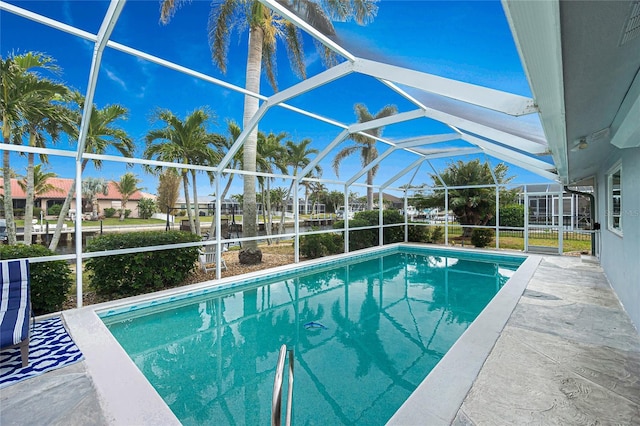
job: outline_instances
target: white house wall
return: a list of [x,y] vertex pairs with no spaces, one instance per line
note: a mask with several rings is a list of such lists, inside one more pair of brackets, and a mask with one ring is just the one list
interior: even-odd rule
[[[640,329],[640,166],[640,148],[628,148],[621,150],[617,150],[616,154],[606,162],[603,162],[597,178],[597,201],[598,221],[602,224],[601,237],[601,264],[610,283],[615,290],[622,304],[634,323],[637,329]],[[623,233],[622,237],[613,232],[608,230],[606,210],[608,206],[607,177],[608,172],[620,159],[622,167],[622,225]]]

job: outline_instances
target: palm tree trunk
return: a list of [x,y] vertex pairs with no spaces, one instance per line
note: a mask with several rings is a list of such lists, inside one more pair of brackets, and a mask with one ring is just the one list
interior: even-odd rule
[[[32,225],[34,202],[34,153],[28,153],[28,161],[26,183],[26,199],[24,219],[24,244],[31,245],[32,239]],[[30,146],[34,146],[31,143],[31,139],[34,139],[34,135],[30,135]]]
[[186,172],[182,172],[183,180],[183,186],[185,198],[185,203],[191,232],[195,233],[195,225],[192,212],[188,187],[188,177]]
[[[3,154],[3,175],[4,197],[4,211],[6,222],[6,229],[8,240],[8,244],[13,245],[17,243],[14,214],[13,211],[13,202],[11,188],[10,151],[4,149]],[[6,132],[4,138],[4,143],[9,144],[9,136]],[[4,127],[8,127],[6,123]]]
[[[270,182],[269,178],[266,178],[266,188],[265,195],[263,195],[263,200],[264,204],[266,213],[264,222],[265,226],[266,235],[271,237],[272,233],[272,216],[271,201],[270,186]],[[269,237],[268,244],[271,245],[272,241]]]
[[[75,190],[76,184],[76,180],[75,178],[68,192],[60,212],[58,218],[52,239],[49,246],[49,250],[55,251],[59,242],[65,218],[70,208],[71,203]],[[76,220],[81,220],[82,214],[82,205],[76,207]],[[81,172],[83,172],[87,164],[88,160],[83,160],[81,167]]]
[[[373,187],[371,186],[373,183],[374,177],[373,172],[374,171],[370,170],[367,173],[367,210],[371,211],[372,209],[373,211]],[[380,209],[383,206],[379,206]]]
[[[293,179],[291,184],[287,192],[286,196],[284,200],[283,206],[280,223],[279,229],[279,233],[283,234],[284,232],[285,234],[285,215],[287,208],[287,204],[291,194],[293,187],[296,183],[295,179]],[[294,175],[295,177],[295,172]],[[295,211],[294,214],[295,216]]]
[[196,233],[197,235],[201,235],[201,231],[199,215],[199,203],[197,190],[196,177],[196,170],[191,170],[193,186],[194,206],[194,217],[195,215],[194,221]]
[[123,201],[121,204],[120,214],[119,221],[124,221],[125,217],[126,203],[126,201]]
[[[260,89],[262,46],[264,35],[263,31],[258,25],[250,27],[249,38],[249,44],[246,77],[246,89],[255,93],[259,93]],[[243,236],[252,237],[257,235],[256,192],[255,175],[243,175],[244,182],[243,201]],[[243,152],[243,165],[245,171],[256,172],[257,140],[258,129],[257,125],[245,140]],[[245,94],[244,104],[243,125],[246,129],[249,122],[259,109],[259,99]],[[246,241],[244,250],[258,250],[256,241]]]

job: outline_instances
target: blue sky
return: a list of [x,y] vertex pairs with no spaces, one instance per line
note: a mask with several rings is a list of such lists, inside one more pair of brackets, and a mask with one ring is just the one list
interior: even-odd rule
[[[363,28],[352,23],[334,23],[346,48],[360,56],[526,96],[531,95],[499,1],[385,1],[378,2],[379,10],[374,22]],[[225,133],[228,118],[241,124],[243,95],[108,48],[104,55],[94,102],[100,107],[117,102],[130,110],[129,119],[121,125],[137,143],[137,156],[142,156],[144,135],[154,126],[150,119],[155,108],[168,108],[181,117],[202,106],[208,107],[217,117],[210,130]],[[247,32],[232,34],[226,75],[212,64],[206,31],[210,1],[194,1],[183,6],[168,25],[159,24],[159,1],[128,1],[116,26],[112,40],[243,87],[245,71]],[[84,93],[86,88],[93,47],[92,43],[3,11],[0,15],[0,52],[3,57],[13,52],[39,51],[54,57],[63,72],[59,79]],[[291,100],[290,104],[347,124],[355,122],[354,103],[363,103],[374,113],[387,104],[395,104],[401,112],[412,110],[416,107],[368,76],[351,75]],[[11,1],[9,3],[80,28],[96,34],[109,4],[105,1]],[[288,132],[293,140],[312,139],[314,148],[320,149],[338,135],[340,129],[281,108],[273,108],[260,123],[260,131]],[[445,126],[427,119],[386,127],[382,136],[394,139],[449,131]],[[392,154],[379,170],[375,183],[382,183],[414,159],[408,154]],[[279,90],[290,86],[300,81],[290,70],[284,46],[280,43],[277,58]],[[100,171],[88,166],[85,175],[117,180],[126,170],[122,163],[105,163]],[[311,39],[305,35],[307,74],[314,75],[324,70]],[[62,177],[72,177],[73,161],[52,158],[50,169]],[[347,178],[360,167],[359,159],[355,156],[342,164],[339,178]],[[136,167],[132,170],[140,177],[147,192],[156,193],[156,180]],[[544,182],[542,178],[512,166],[517,182]],[[425,164],[419,171],[414,183],[430,182],[430,170]],[[335,179],[330,157],[322,163],[323,178]],[[199,193],[204,195],[213,192],[203,174],[199,179]],[[11,163],[18,173],[24,173],[25,161],[15,154]],[[269,96],[274,91],[263,78],[260,92]],[[62,141],[57,147],[61,149],[74,149],[75,142]],[[240,178],[230,192],[241,193]],[[447,161],[434,161],[436,167],[444,167]],[[285,182],[275,182],[273,186],[287,186]],[[365,187],[353,188],[364,195]],[[387,147],[379,145],[381,153]]]

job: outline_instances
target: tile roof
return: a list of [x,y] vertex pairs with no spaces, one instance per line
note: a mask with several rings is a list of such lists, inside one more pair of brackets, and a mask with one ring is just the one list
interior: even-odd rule
[[[36,199],[64,199],[72,186],[74,181],[73,179],[59,178],[49,178],[46,182],[56,188],[58,188],[62,191],[51,190],[38,195]],[[108,181],[108,195],[104,195],[101,193],[97,195],[97,200],[121,200],[121,195],[113,181]],[[12,198],[17,199],[23,199],[27,196],[18,183],[18,179],[11,179],[11,188]],[[129,197],[129,201],[137,201],[144,197],[142,191],[137,191]],[[0,194],[4,194],[4,190],[0,187]]]

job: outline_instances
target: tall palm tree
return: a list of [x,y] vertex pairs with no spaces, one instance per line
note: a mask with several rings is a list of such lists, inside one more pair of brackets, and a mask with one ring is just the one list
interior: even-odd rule
[[[291,170],[291,175],[295,177],[303,169],[311,162],[311,156],[317,154],[318,150],[314,148],[308,148],[308,147],[312,140],[307,138],[298,143],[291,141],[287,141],[285,146],[287,153],[285,163]],[[293,188],[297,184],[297,180],[293,178],[289,187],[285,201],[286,204],[290,198]],[[285,233],[285,215],[283,210],[279,229],[281,233]],[[315,171],[318,176],[320,176],[322,172],[321,166],[316,165],[310,174]]]
[[[132,157],[134,152],[134,143],[125,131],[117,127],[117,121],[127,119],[127,109],[120,105],[114,104],[99,109],[93,104],[85,143],[85,153],[104,154],[108,148],[112,147],[126,157]],[[50,250],[55,250],[59,241],[64,221],[71,205],[71,201],[75,192],[75,179],[66,197],[59,215],[55,231],[49,246]],[[72,95],[72,99],[79,107],[81,111],[84,107],[84,97],[77,92]],[[78,138],[81,117],[78,113],[74,137]],[[100,169],[102,165],[102,160],[94,159],[93,164],[96,169]],[[85,158],[81,163],[81,173],[85,170],[89,160]],[[77,206],[78,215],[82,206]]]
[[107,181],[103,178],[94,178],[90,177],[82,180],[82,195],[90,201],[92,209],[92,220],[97,220],[99,215],[98,206],[99,208],[97,196],[100,194],[107,195],[109,194],[109,186]]
[[[217,136],[207,131],[207,125],[212,117],[205,109],[201,108],[192,112],[183,121],[172,112],[168,110],[160,110],[156,112],[155,118],[163,122],[165,127],[149,131],[146,137],[146,147],[144,153],[145,158],[185,164],[208,164],[212,165],[219,160],[219,155],[210,145],[212,141],[217,140]],[[183,188],[191,232],[200,234],[199,210],[197,190],[196,171],[191,169],[194,203],[194,208],[192,212],[189,189],[189,169],[185,168],[180,171],[183,181]],[[151,169],[158,173],[162,171],[162,166]]]
[[[52,101],[58,96],[66,93],[67,89],[64,85],[59,84],[38,74],[36,70],[43,70],[54,73],[59,71],[52,58],[40,53],[29,52],[21,55],[11,55],[4,59],[0,58],[0,107],[2,118],[3,143],[22,143],[20,134],[36,134],[47,127],[49,131],[56,125],[55,109],[52,105]],[[13,208],[13,201],[10,184],[4,188],[4,206],[9,244],[16,244]],[[10,182],[10,151],[4,149],[3,156],[3,178],[5,182]],[[32,217],[33,195],[29,185],[26,191],[32,202],[27,201],[27,207]],[[28,219],[28,225],[30,233],[31,219]],[[30,143],[38,139],[34,136]]]
[[[273,88],[277,88],[275,76],[275,57],[277,37],[283,37],[286,43],[292,68],[301,78],[305,78],[304,55],[300,32],[293,24],[280,18],[265,6],[256,0],[221,0],[211,12],[208,31],[213,59],[222,72],[226,72],[226,66],[230,35],[233,29],[249,28],[249,42],[246,73],[246,89],[254,93],[260,93],[260,79],[263,64],[268,79]],[[330,35],[335,33],[329,17],[345,20],[353,19],[360,24],[366,24],[377,13],[376,0],[350,0],[322,2],[329,9],[326,13],[318,4],[309,0],[281,0],[282,3],[324,33]],[[243,236],[257,236],[255,176],[247,173],[244,177]],[[256,172],[257,142],[258,130],[257,126],[248,136],[244,143],[243,160],[243,170],[251,172]],[[166,24],[185,0],[161,0],[161,21]],[[243,121],[245,127],[258,110],[260,101],[256,98],[245,94]],[[258,252],[257,241],[247,241],[243,250],[250,252]],[[332,59],[332,52],[323,46],[320,51],[328,64]],[[240,256],[242,262],[251,259],[261,259],[261,256]]]
[[[340,163],[347,157],[355,153],[360,153],[362,166],[365,167],[378,157],[378,151],[376,147],[376,140],[360,134],[351,134],[350,139],[354,141],[354,144],[343,148],[336,155],[333,161],[333,167],[337,177],[338,176]],[[364,104],[355,104],[355,110],[359,124],[362,123],[390,116],[397,113],[397,107],[393,105],[388,105],[384,107],[373,116]],[[373,181],[378,169],[378,165],[367,171],[367,210],[373,210]],[[367,130],[364,132],[375,137],[381,137],[383,127]]]
[[[48,138],[53,144],[58,141],[60,133],[64,131],[69,134],[73,134],[74,119],[75,113],[62,103],[63,95],[55,94],[43,108],[35,110],[30,110],[25,116],[27,120],[25,125],[25,129],[28,133],[28,145],[34,147],[45,147]],[[26,182],[27,184],[25,191],[26,199],[24,223],[24,240],[25,244],[31,244],[33,210],[34,202],[34,153],[27,153],[28,161]],[[66,86],[58,85],[60,92],[66,96],[67,90]],[[45,163],[48,161],[46,155],[39,155],[40,161]]]
[[124,221],[125,217],[126,206],[129,199],[134,193],[143,189],[138,187],[138,185],[141,181],[132,172],[128,172],[121,176],[119,182],[114,182],[115,187],[120,192],[121,196],[121,208],[119,221]]
[[[285,162],[282,160],[286,158],[286,150],[281,141],[288,136],[284,131],[278,134],[271,132],[266,136],[263,132],[259,132],[258,139],[258,145],[257,168],[260,172],[267,173],[273,173],[277,169],[283,173],[287,173],[287,167]],[[266,235],[271,235],[273,213],[271,208],[270,185],[273,178],[265,177],[258,177],[261,188]]]

